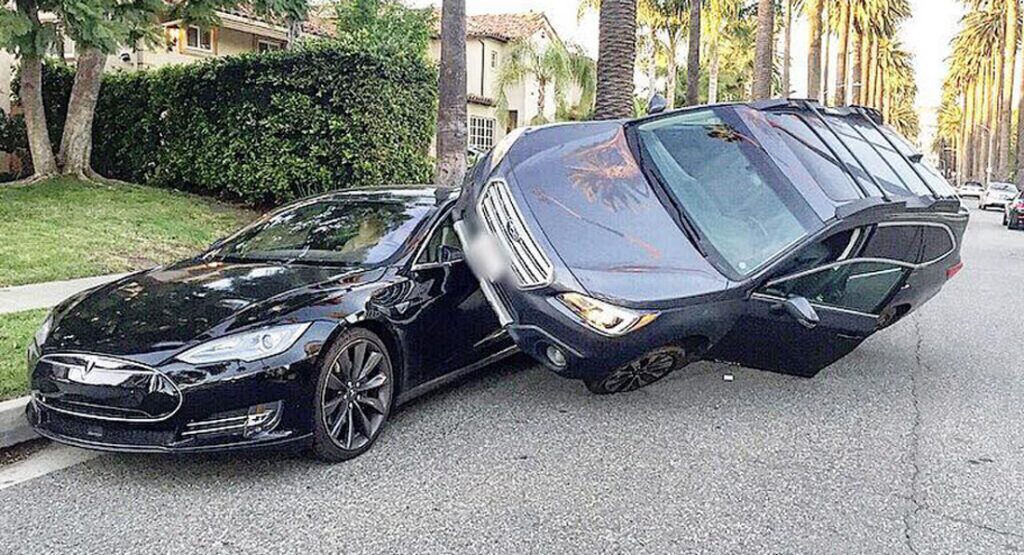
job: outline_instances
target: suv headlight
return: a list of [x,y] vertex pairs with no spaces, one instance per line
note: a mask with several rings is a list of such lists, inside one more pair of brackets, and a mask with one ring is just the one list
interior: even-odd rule
[[658,312],[642,312],[617,306],[577,293],[564,293],[557,296],[558,301],[566,307],[589,327],[599,333],[611,336],[620,336],[645,326],[657,318]]
[[177,359],[190,364],[202,364],[237,360],[250,362],[281,354],[291,348],[311,324],[305,323],[279,326],[228,336],[203,343],[178,355]]

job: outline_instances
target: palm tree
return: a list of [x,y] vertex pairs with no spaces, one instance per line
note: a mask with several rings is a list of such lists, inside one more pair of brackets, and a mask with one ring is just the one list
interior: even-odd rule
[[773,71],[773,50],[772,46],[774,35],[774,0],[758,0],[757,9],[757,33],[755,57],[754,78],[752,96],[756,100],[771,98],[771,91]]
[[836,6],[834,12],[835,20],[831,22],[838,35],[836,78],[836,86],[834,104],[839,106],[846,105],[848,101],[847,95],[848,63],[851,29],[851,8],[849,0],[833,0]]
[[708,64],[708,104],[718,103],[718,94],[721,65],[720,51],[722,41],[729,32],[730,24],[734,24],[738,20],[743,4],[742,0],[707,0],[705,17],[702,18],[703,28],[701,32],[706,41]]
[[601,0],[599,22],[599,52],[597,66],[596,100],[594,118],[599,119],[610,119],[627,118],[632,114],[633,98],[633,79],[636,51],[637,9],[637,0]]
[[[508,109],[507,91],[513,85],[533,76],[536,82],[537,113],[530,124],[542,124],[548,122],[545,112],[548,90],[552,89],[555,101],[561,112],[571,111],[586,114],[592,110],[596,83],[593,63],[577,46],[570,50],[556,40],[543,45],[527,40],[515,41],[503,62],[496,80],[498,114],[503,121],[507,117]],[[565,96],[570,84],[575,84],[580,92],[580,99],[577,107],[567,108]]]
[[1002,77],[1003,81],[1002,97],[998,115],[999,125],[999,133],[997,146],[999,163],[996,169],[996,177],[1001,180],[1007,180],[1010,176],[1010,151],[1011,143],[1010,139],[1013,121],[1013,100],[1015,77],[1015,71],[1018,48],[1019,28],[1018,15],[1020,11],[1020,0],[1003,0],[1005,25]]
[[822,54],[822,18],[824,6],[824,0],[808,0],[806,7],[806,13],[808,18],[810,39],[807,65],[808,71],[808,97],[818,100],[821,96]]
[[466,42],[465,0],[443,0],[441,20],[441,53],[440,60],[437,147],[435,184],[453,187],[461,184],[466,171],[467,127],[467,110]]
[[690,14],[688,42],[686,105],[696,105],[699,101],[701,34],[701,20],[702,0],[690,0]]

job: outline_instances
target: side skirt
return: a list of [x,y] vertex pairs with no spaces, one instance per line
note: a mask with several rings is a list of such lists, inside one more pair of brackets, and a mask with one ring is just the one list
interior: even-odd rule
[[453,371],[401,393],[397,398],[396,405],[402,405],[432,390],[436,389],[453,382],[479,369],[509,357],[519,352],[518,346],[513,345],[471,364],[457,370]]

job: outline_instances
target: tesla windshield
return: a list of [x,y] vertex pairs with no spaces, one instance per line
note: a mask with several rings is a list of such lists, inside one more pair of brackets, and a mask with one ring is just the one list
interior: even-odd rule
[[805,202],[768,158],[734,110],[727,108],[714,108],[657,119],[638,126],[638,137],[645,161],[649,161],[675,201],[685,212],[688,218],[731,268],[738,274],[747,275],[820,225]]
[[403,199],[369,200],[365,198],[350,198],[341,195],[323,198],[279,211],[247,228],[221,246],[213,253],[219,258],[246,261],[282,261],[349,266],[368,266],[382,263],[394,255],[429,211],[428,206]]

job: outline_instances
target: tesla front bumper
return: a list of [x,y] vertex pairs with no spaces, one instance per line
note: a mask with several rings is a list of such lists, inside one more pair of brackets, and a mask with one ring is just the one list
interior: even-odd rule
[[[155,367],[103,355],[49,354],[37,361],[32,371],[32,400],[26,409],[27,420],[40,435],[61,443],[90,449],[121,452],[203,452],[305,445],[312,436],[312,402],[317,375],[319,349],[333,325],[317,322],[287,353],[252,363],[234,362],[197,366],[175,360]],[[82,372],[74,362],[76,358],[100,360],[106,367]],[[123,364],[121,368],[113,367],[111,361]]]

